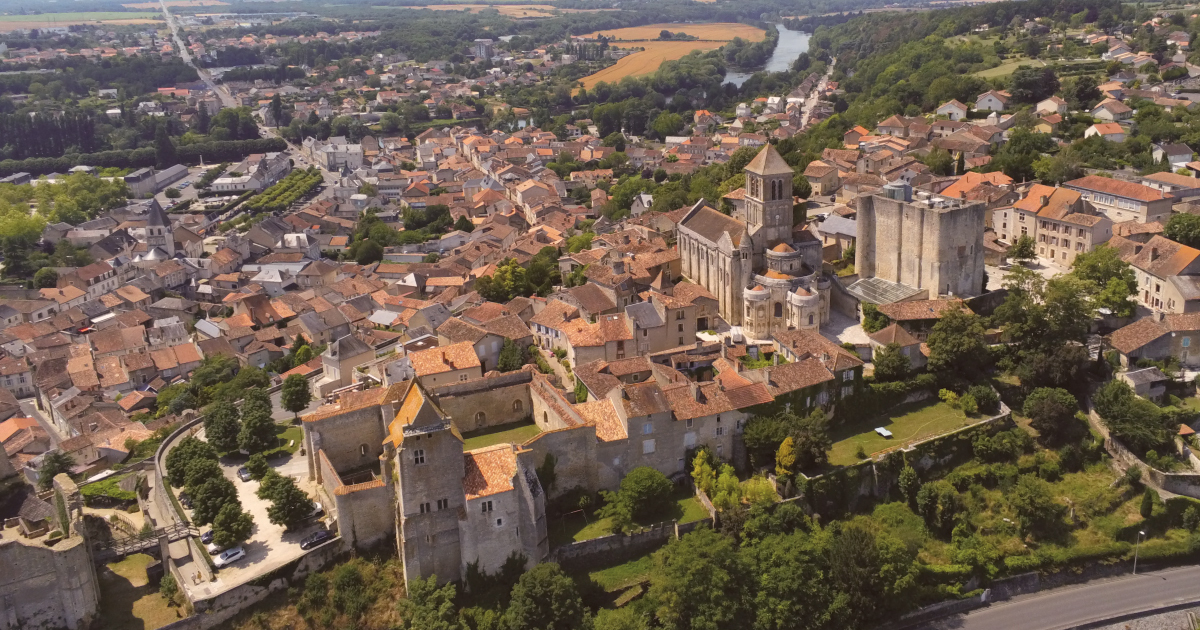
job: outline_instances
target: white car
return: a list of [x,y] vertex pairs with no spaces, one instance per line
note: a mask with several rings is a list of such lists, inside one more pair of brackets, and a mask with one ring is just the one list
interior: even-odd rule
[[247,555],[243,547],[239,546],[226,550],[213,559],[213,563],[216,567],[220,568],[224,567],[244,558]]

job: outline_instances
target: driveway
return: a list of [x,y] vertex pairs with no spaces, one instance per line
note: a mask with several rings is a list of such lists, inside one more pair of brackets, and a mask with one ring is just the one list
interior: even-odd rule
[[840,344],[848,342],[860,346],[869,344],[869,338],[858,321],[831,308],[829,323],[820,325],[820,333],[825,337],[835,341]]
[[[207,598],[247,582],[276,569],[308,553],[300,548],[300,541],[315,531],[325,526],[319,521],[311,523],[293,532],[285,532],[283,527],[270,522],[267,513],[270,502],[258,498],[256,494],[260,484],[256,481],[244,482],[237,478],[236,471],[245,462],[243,457],[227,457],[220,462],[224,476],[233,482],[238,491],[238,496],[243,508],[254,518],[254,527],[250,539],[242,545],[247,553],[246,557],[229,566],[217,570],[213,582],[185,586],[192,597]],[[271,460],[272,467],[282,475],[290,477],[312,497],[316,496],[315,482],[307,482],[307,464],[304,457],[296,454],[286,459]],[[200,527],[201,532],[207,531],[211,526]],[[192,510],[187,510],[190,519]]]

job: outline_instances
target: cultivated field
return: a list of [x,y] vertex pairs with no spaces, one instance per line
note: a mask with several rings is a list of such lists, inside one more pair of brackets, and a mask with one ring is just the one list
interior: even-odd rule
[[712,50],[725,44],[721,41],[647,41],[632,43],[631,46],[643,47],[647,50],[634,53],[619,60],[615,64],[582,79],[585,88],[590,89],[602,81],[611,83],[618,82],[626,76],[640,76],[653,73],[663,62],[681,58],[694,50]]
[[667,30],[673,33],[681,32],[696,37],[700,40],[729,41],[737,37],[751,41],[761,41],[765,36],[765,31],[750,25],[738,23],[708,23],[704,24],[658,24],[617,29],[609,31],[598,31],[582,36],[593,40],[602,34],[612,39],[623,41],[657,40],[661,31]]
[[[220,0],[169,0],[165,3],[169,7],[191,7],[214,6],[227,5],[230,3]],[[122,4],[124,8],[154,10],[159,9],[161,5],[157,2],[143,2],[134,4]]]
[[48,13],[33,15],[0,15],[0,32],[4,32],[19,29],[28,29],[99,23],[120,25],[125,24],[141,24],[154,22],[162,14],[155,12],[114,12],[82,12]]
[[435,4],[434,5],[393,7],[389,6],[378,6],[373,8],[388,8],[425,9],[445,11],[468,11],[472,13],[478,13],[485,9],[494,8],[502,15],[515,19],[524,18],[537,18],[552,17],[552,11],[559,11],[563,13],[577,13],[603,11],[616,9],[560,9],[551,5],[539,4],[447,4],[443,5]]

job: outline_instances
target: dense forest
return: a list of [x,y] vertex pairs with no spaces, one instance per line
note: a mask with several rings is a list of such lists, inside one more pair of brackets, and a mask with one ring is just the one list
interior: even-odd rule
[[[112,88],[124,90],[130,97],[154,91],[158,88],[199,80],[195,70],[180,60],[161,61],[147,57],[127,57],[119,56],[102,60],[98,63],[79,58],[55,59],[38,66],[58,71],[54,73],[25,73],[0,75],[0,95],[6,94],[43,93],[56,99],[85,96],[93,89],[103,89]],[[18,65],[9,69],[16,70],[30,69]]]
[[3,143],[0,147],[0,159],[23,159],[29,157],[56,157],[69,151],[79,153],[91,153],[99,148],[95,130],[95,121],[90,115],[76,112],[56,116],[44,115],[35,116],[0,114],[0,138]]

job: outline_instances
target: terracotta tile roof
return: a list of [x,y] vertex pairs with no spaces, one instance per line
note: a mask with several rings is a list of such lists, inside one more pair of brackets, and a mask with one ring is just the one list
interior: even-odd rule
[[1126,259],[1128,263],[1160,278],[1165,278],[1178,274],[1186,269],[1195,262],[1200,255],[1200,251],[1173,241],[1161,235],[1155,235],[1141,247],[1140,251]]
[[595,427],[597,439],[606,442],[629,438],[624,425],[619,417],[611,400],[601,398],[601,400],[574,405],[574,408],[587,423]]
[[467,500],[490,496],[513,490],[513,479],[517,471],[515,450],[511,444],[501,444],[490,447],[464,452],[464,476],[462,480],[463,490]]
[[417,376],[425,376],[453,371],[481,367],[480,362],[471,343],[464,342],[442,347],[438,347],[411,353],[409,357]]
[[530,319],[530,323],[545,326],[551,328],[558,329],[565,321],[579,317],[579,310],[575,307],[559,300],[549,300],[544,308],[536,315]]
[[505,316],[493,319],[483,324],[483,328],[487,331],[515,341],[521,340],[532,336],[532,332],[520,317],[516,315],[507,315]]
[[868,338],[880,344],[885,345],[895,343],[903,347],[919,344],[919,341],[896,323],[893,323],[888,326],[880,330],[873,333],[868,333]]
[[808,357],[800,361],[774,366],[766,367],[767,382],[773,394],[778,395],[833,381],[835,376],[814,357]]
[[904,321],[934,319],[938,319],[947,311],[959,308],[970,310],[961,300],[955,299],[945,300],[919,300],[878,305],[878,311],[895,321]]
[[336,403],[323,405],[313,412],[301,418],[303,422],[313,422],[357,410],[381,404],[391,388],[373,388],[361,391],[342,393]]
[[738,246],[746,231],[746,225],[740,221],[706,206],[701,208],[681,222],[680,225],[693,231],[712,243],[718,242],[723,234],[728,233],[734,246]]
[[452,344],[462,342],[474,344],[487,335],[487,331],[470,323],[461,320],[457,318],[449,318],[436,329],[439,336],[443,336]]
[[510,310],[507,306],[493,302],[485,302],[477,306],[464,310],[461,315],[464,318],[476,321],[482,323],[510,314]]
[[1110,342],[1112,347],[1123,354],[1129,354],[1163,336],[1170,332],[1162,322],[1155,321],[1153,317],[1145,317],[1113,332],[1110,336]]
[[1066,182],[1064,186],[1099,192],[1134,200],[1148,202],[1166,198],[1175,198],[1169,193],[1165,193],[1147,186],[1130,182],[1092,175]]

